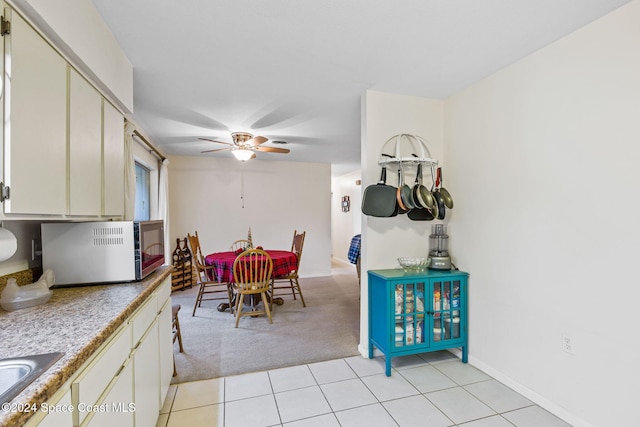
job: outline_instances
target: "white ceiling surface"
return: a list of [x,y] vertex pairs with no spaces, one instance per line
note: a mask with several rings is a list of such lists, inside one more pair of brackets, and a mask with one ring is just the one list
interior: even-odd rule
[[[275,140],[287,140],[291,154],[258,153],[259,159],[332,163],[332,175],[341,175],[360,168],[360,97],[366,89],[431,98],[445,98],[628,2],[624,0],[313,0],[187,0],[178,2],[166,0],[92,0],[134,67],[134,120],[163,152],[178,155],[203,155],[201,151],[225,146],[197,140],[201,136],[231,142],[230,132],[249,132]],[[205,154],[212,156],[229,156],[228,152]]]

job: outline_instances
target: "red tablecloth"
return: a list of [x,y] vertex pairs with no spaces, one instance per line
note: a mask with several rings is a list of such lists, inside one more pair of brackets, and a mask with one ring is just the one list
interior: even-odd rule
[[[215,279],[220,282],[233,282],[233,264],[237,256],[235,252],[228,251],[209,254],[205,258],[205,263],[212,266],[216,276]],[[297,257],[295,253],[289,251],[273,250],[265,250],[273,260],[273,277],[278,276],[285,275],[297,270]]]

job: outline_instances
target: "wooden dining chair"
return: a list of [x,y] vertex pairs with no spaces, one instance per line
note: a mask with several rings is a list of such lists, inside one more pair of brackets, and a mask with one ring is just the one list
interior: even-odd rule
[[[271,301],[277,295],[289,294],[289,291],[295,300],[296,298],[296,294],[298,294],[304,308],[306,306],[299,282],[298,269],[299,269],[303,246],[305,238],[306,232],[299,233],[298,235],[297,230],[294,230],[291,252],[295,252],[297,259],[295,269],[284,275],[275,276],[272,278],[271,291]],[[278,292],[282,290],[286,290],[286,292],[280,293]]]
[[207,266],[200,245],[197,230],[194,235],[187,234],[192,254],[192,262],[196,270],[198,292],[194,306],[192,316],[195,316],[196,309],[201,306],[202,301],[217,300],[226,300],[230,308],[232,308],[232,289],[230,283],[222,282],[218,282],[213,266]]
[[248,240],[237,240],[231,245],[230,250],[234,252],[241,248],[244,252],[244,250],[252,248],[252,243]]
[[[238,327],[240,317],[249,316],[255,316],[261,314],[266,314],[270,323],[273,323],[269,300],[266,298],[269,291],[273,269],[273,261],[266,251],[258,249],[249,249],[238,255],[235,260],[233,266],[233,284],[237,293],[237,299],[235,311],[236,315],[235,327]],[[257,310],[255,304],[252,304],[253,311],[243,311],[244,300],[245,296],[254,297],[260,295],[263,306],[263,310]]]

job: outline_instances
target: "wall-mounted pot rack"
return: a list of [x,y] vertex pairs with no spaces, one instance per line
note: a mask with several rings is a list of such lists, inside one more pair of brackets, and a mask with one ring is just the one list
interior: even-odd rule
[[[419,136],[408,134],[398,134],[388,139],[383,146],[381,150],[381,156],[378,162],[379,165],[384,166],[392,165],[398,167],[406,165],[413,165],[422,164],[430,167],[434,167],[438,165],[438,161],[432,158],[425,140]],[[391,143],[395,143],[393,156],[385,152]]]
[[[444,220],[446,208],[450,209],[454,206],[450,195],[446,192],[449,199],[445,202],[444,197],[445,189],[439,188],[441,172],[437,160],[433,159],[424,139],[418,136],[409,134],[398,134],[388,139],[383,145],[378,163],[382,168],[381,177],[377,184],[369,185],[363,192],[362,213],[368,216],[379,217],[390,217],[406,213],[410,220],[419,221]],[[389,166],[397,170],[397,187],[387,184],[386,179]],[[406,169],[415,169],[415,180],[412,186],[406,185]],[[431,185],[430,189],[422,184],[424,165],[428,169],[431,180]]]

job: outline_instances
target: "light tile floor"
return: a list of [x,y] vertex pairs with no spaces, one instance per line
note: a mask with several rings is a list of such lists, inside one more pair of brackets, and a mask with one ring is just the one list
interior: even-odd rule
[[207,427],[211,426],[238,427],[263,427],[273,426],[296,427],[351,427],[418,426],[441,427],[454,426],[477,427],[565,427],[569,425],[481,371],[468,364],[464,364],[450,352],[438,352],[394,358],[392,376],[386,377],[384,373],[384,357],[377,357],[370,360],[359,356],[267,371],[172,385],[157,423],[157,427]]

